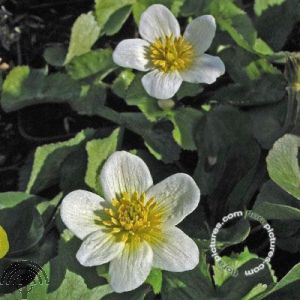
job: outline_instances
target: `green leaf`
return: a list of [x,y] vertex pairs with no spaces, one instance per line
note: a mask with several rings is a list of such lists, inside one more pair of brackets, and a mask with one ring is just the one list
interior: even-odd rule
[[74,57],[82,55],[90,51],[92,47],[99,37],[100,33],[100,28],[91,12],[87,14],[83,14],[78,17],[72,27],[71,36],[67,55],[65,60],[65,64],[68,64]]
[[295,299],[298,297],[299,293],[300,270],[300,263],[298,263],[277,283],[272,288],[262,295],[255,298],[256,300],[269,299],[267,300],[286,299],[284,297],[288,296],[289,299]]
[[267,202],[259,204],[255,207],[255,211],[260,215],[262,215],[269,219],[273,219],[288,220],[292,219],[299,220],[300,222],[300,209],[293,208],[293,207],[281,204],[276,204],[268,202]]
[[280,75],[281,73],[278,69],[271,64],[267,59],[260,57],[241,48],[236,46],[231,46],[233,47],[228,47],[221,51],[219,54],[223,61],[226,66],[226,72],[228,73],[235,83],[243,84],[247,86],[250,80],[257,80],[267,74]]
[[141,82],[142,75],[141,74],[136,76],[130,85],[127,92],[126,97],[126,103],[129,105],[136,105],[142,111],[146,118],[152,121],[158,120],[166,116],[166,112],[161,109],[158,105],[158,100],[150,96],[145,90]]
[[[76,252],[79,246],[77,241],[73,240],[67,243],[61,241],[59,247],[59,252],[57,257],[53,259],[43,267],[43,271],[40,272],[38,276],[39,280],[28,285],[28,290],[31,286],[32,290],[26,295],[28,300],[43,299],[51,300],[62,299],[92,299],[96,300],[101,299],[106,295],[112,292],[111,287],[97,276],[94,268],[87,268],[80,266],[75,257]],[[3,299],[12,300],[22,299],[19,290],[14,293],[3,297]]]
[[69,74],[72,78],[76,80],[83,79],[92,75],[96,75],[96,74],[100,77],[104,76],[116,68],[116,67],[112,60],[112,49],[98,49],[93,51],[88,52],[80,56],[75,57],[66,67]]
[[[217,295],[216,299],[222,298],[226,295],[225,299],[242,299],[250,293],[253,292],[253,288],[260,284],[264,284],[265,286],[272,285],[278,279],[274,276],[274,272],[267,263],[264,268],[254,275],[252,276],[245,276],[245,271],[256,267],[262,263],[263,259],[259,258],[255,258],[253,254],[244,251],[242,254],[236,255],[232,255],[229,259],[231,264],[238,266],[238,275],[235,277],[231,276],[227,279],[225,281],[219,289],[217,289]],[[227,259],[224,257],[225,261]]]
[[128,89],[135,77],[135,74],[130,70],[123,70],[114,81],[112,85],[112,90],[115,94],[121,98],[125,99],[127,92]]
[[[299,20],[300,16],[300,10],[297,8],[300,1],[296,0],[289,0],[283,2],[280,6],[276,5],[271,7],[267,10],[264,11],[262,15],[254,20],[256,28],[260,37],[270,45],[274,51],[279,51],[283,48],[291,34],[292,30],[296,25]],[[265,0],[260,0],[260,4],[261,2],[268,3],[270,0]],[[279,0],[271,0],[272,1],[281,1]]]
[[214,100],[218,100],[222,103],[228,103],[233,105],[246,106],[262,105],[274,103],[278,102],[284,98],[286,91],[286,81],[282,75],[273,75],[267,74],[256,80],[248,81],[248,84],[230,84],[219,89],[214,95]]
[[192,108],[186,107],[188,108],[180,108],[176,110],[171,111],[168,113],[168,117],[173,124],[174,125],[173,136],[176,142],[185,150],[195,150],[197,149],[195,144],[194,133],[201,118],[202,118],[203,114],[201,111]]
[[[249,120],[240,111],[233,107],[220,105],[200,120],[195,137],[198,150],[198,164],[195,173],[195,179],[199,184],[202,194],[209,194],[213,197],[212,202],[218,201],[218,198],[222,199],[230,194],[237,184],[255,165],[259,157],[259,151],[258,147],[251,138],[251,129]],[[240,191],[238,204],[242,205],[244,197]],[[220,206],[224,205],[223,199]],[[222,179],[227,183],[224,185]]]
[[245,49],[250,52],[257,52],[262,51],[262,54],[268,53],[272,53],[272,50],[266,44],[262,45],[262,41],[257,42],[257,33],[253,25],[251,20],[246,13],[246,12],[236,5],[234,0],[225,0],[221,1],[217,0],[213,0],[208,2],[208,12],[214,16],[221,30],[226,31],[237,44],[241,47]]
[[[276,240],[277,238],[276,245],[277,247],[287,252],[294,254],[299,253],[300,249],[300,230],[299,221],[294,221],[288,220],[290,221],[273,221],[273,226],[274,230],[276,233]],[[277,235],[280,231],[281,236]]]
[[175,161],[179,159],[180,152],[180,148],[177,143],[173,139],[169,122],[160,122],[153,124],[148,121],[143,115],[135,113],[123,113],[121,118],[124,118],[125,126],[129,129],[138,134],[142,136],[145,144],[149,150],[158,160],[162,160],[166,163],[170,163]]
[[99,174],[103,165],[106,160],[112,153],[116,151],[119,139],[120,130],[117,129],[112,132],[110,136],[105,138],[99,139],[94,139],[90,141],[86,144],[86,150],[88,154],[88,163],[86,172],[85,176],[85,180],[86,184],[96,192],[101,194],[101,188],[99,178]]
[[131,13],[132,8],[131,5],[127,5],[129,6],[125,6],[119,9],[114,13],[113,13],[109,19],[106,23],[103,29],[106,35],[111,36],[117,33],[121,29],[123,25],[126,21],[130,15]]
[[2,209],[0,211],[1,226],[6,230],[8,238],[10,247],[7,257],[13,255],[16,257],[22,257],[23,254],[30,249],[36,246],[43,236],[44,232],[44,225],[42,219],[40,215],[34,206],[33,203],[24,201],[16,206],[15,207]]
[[[112,18],[116,18],[116,16],[114,16],[115,13],[126,6],[128,6],[134,3],[136,1],[134,0],[125,0],[115,1],[113,2],[109,0],[96,0],[95,3],[95,11],[97,22],[100,28],[103,29],[107,23],[111,22],[113,22],[109,20]],[[110,23],[112,25],[108,26],[110,27],[114,24]],[[116,15],[119,16],[120,18],[120,15]]]
[[[244,264],[253,258],[257,258],[257,255],[255,254],[250,253],[247,247],[246,247],[243,252],[242,252],[238,254],[234,254],[230,256],[222,256],[222,261],[229,265],[233,270],[236,270]],[[214,277],[214,281],[217,286],[222,286],[226,280],[228,280],[231,276],[231,274],[227,271],[221,267],[217,265],[213,265]]]
[[150,290],[149,286],[148,286],[143,285],[138,288],[134,290],[128,292],[122,293],[113,293],[105,296],[102,300],[122,300],[126,299],[135,300],[142,300],[146,299],[147,294],[149,294]]
[[49,225],[49,222],[51,222],[53,217],[53,213],[55,213],[58,206],[63,197],[63,192],[58,193],[53,199],[49,200],[48,199],[37,204],[36,207],[41,216],[42,216],[45,226]]
[[259,16],[266,10],[270,7],[277,5],[281,5],[286,0],[255,0],[254,9],[255,12],[257,16]]
[[254,27],[250,19],[245,12],[236,5],[233,0],[228,0],[222,1],[214,0],[209,2],[209,7],[210,11],[215,18],[221,29],[227,32],[239,46],[247,50],[251,51],[256,39],[256,32]]
[[52,74],[48,76],[41,70],[31,69],[27,66],[20,66],[11,70],[6,79],[3,86],[1,101],[1,105],[4,111],[10,112],[35,104],[51,102],[61,102],[73,99],[79,97],[80,93],[80,87],[75,81],[65,74],[59,73]]
[[69,154],[77,149],[83,143],[93,135],[94,130],[88,129],[79,133],[73,138],[67,141],[44,145],[37,148],[35,152],[33,165],[29,181],[27,185],[26,191],[36,193],[58,182],[60,167],[63,162]]
[[276,220],[300,220],[300,205],[299,201],[283,190],[272,181],[268,181],[268,182],[264,184],[258,196],[253,209],[257,213],[267,219]]
[[[85,149],[81,146],[80,149],[70,153],[65,159],[61,165],[59,186],[61,190],[66,194],[75,190],[80,189],[84,190],[88,190],[88,186],[85,183],[84,179],[86,171],[87,165],[87,155]],[[73,175],[76,174],[76,176]]]
[[32,203],[38,202],[42,200],[43,199],[23,192],[2,192],[4,193],[0,193],[0,209],[16,207],[15,206],[23,202]]
[[[280,101],[279,103],[271,105],[254,107],[249,109],[246,113],[250,118],[252,122],[252,131],[254,136],[259,143],[263,149],[270,149],[278,138],[282,135],[282,125],[284,122],[286,115],[286,101]],[[260,129],[264,128],[264,130]]]
[[[136,0],[133,5],[133,15],[136,23],[138,24],[141,16],[144,11],[150,6],[154,4],[158,4],[158,2],[154,0]],[[173,12],[175,16],[177,16],[180,10],[180,9],[184,2],[184,0],[160,0],[159,3],[169,8]]]
[[193,300],[204,299],[210,300],[217,299],[215,291],[209,273],[209,266],[206,262],[207,259],[204,251],[200,251],[200,261],[198,266],[192,271],[176,273],[166,272],[163,273],[162,299],[167,300],[178,300],[189,299]]
[[92,115],[95,110],[105,104],[107,94],[105,86],[101,83],[97,82],[97,78],[94,83],[91,85],[86,85],[82,86],[81,94],[80,97],[75,98],[68,101],[71,106],[73,110],[77,111],[79,114],[83,114]]
[[143,114],[139,113],[119,113],[115,111],[108,107],[99,105],[100,106],[95,106],[93,110],[81,111],[82,114],[85,114],[90,116],[95,115],[100,116],[122,126],[143,137],[145,144],[153,155],[159,160],[163,160],[164,162],[169,163],[178,160],[181,150],[177,143],[174,140],[172,134],[172,126],[171,122],[167,121],[163,121],[155,123],[152,123],[145,118]]
[[[262,270],[253,276],[245,276],[244,272],[259,265],[263,260],[259,258],[254,258],[255,255],[245,252],[239,255],[233,255],[230,257],[231,263],[238,267],[238,276],[234,277],[230,276],[224,281],[220,274],[218,276],[218,281],[223,283],[222,286],[218,287],[213,286],[209,273],[209,266],[206,261],[208,260],[205,256],[204,251],[200,251],[200,264],[193,270],[188,272],[174,273],[164,272],[164,282],[162,290],[162,299],[167,300],[171,299],[176,300],[189,299],[193,300],[204,299],[210,300],[223,299],[239,300],[250,293],[259,283],[267,285],[274,283],[275,279],[272,270],[267,266]],[[220,273],[226,271],[218,270],[215,266],[215,271]]]
[[56,67],[60,67],[64,65],[64,63],[67,52],[66,48],[61,44],[57,44],[54,44],[46,48],[43,55],[44,58],[48,64]]
[[223,249],[230,246],[238,244],[246,240],[246,239],[249,235],[251,228],[248,220],[241,218],[234,224],[222,229],[218,234],[217,245],[218,249]]
[[193,83],[183,82],[179,90],[176,95],[176,97],[179,101],[180,100],[186,97],[193,97],[201,93],[204,89],[202,85]]
[[206,0],[185,0],[180,10],[180,15],[181,15],[185,17],[190,16],[200,16],[205,6],[205,4]]
[[269,174],[272,180],[276,183],[283,189],[298,199],[300,199],[300,171],[298,161],[298,155],[300,144],[300,138],[294,135],[287,134],[283,136],[283,137],[276,141],[273,147],[270,151],[267,157],[267,166]]
[[151,285],[155,294],[159,294],[161,292],[162,284],[162,271],[158,269],[152,269],[145,282]]
[[139,150],[135,150],[129,151],[132,153],[141,157],[146,164],[149,168],[152,177],[154,182],[159,182],[172,175],[178,172],[178,169],[175,165],[171,164],[166,164],[161,161],[158,160],[145,149],[137,149]]
[[241,300],[253,300],[257,299],[256,297],[260,294],[264,292],[267,288],[267,286],[266,284],[262,284],[261,283],[257,284],[255,287],[254,286],[248,294],[244,296]]

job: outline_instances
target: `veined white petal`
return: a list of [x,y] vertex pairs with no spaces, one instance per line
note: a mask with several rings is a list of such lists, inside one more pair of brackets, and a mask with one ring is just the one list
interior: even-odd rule
[[113,53],[113,60],[116,64],[125,68],[130,68],[135,69],[141,71],[145,71],[149,70],[149,61],[147,58],[147,48],[149,47],[149,43],[147,41],[140,39],[128,39],[120,42],[117,46]]
[[163,241],[161,243],[153,245],[152,248],[154,254],[153,259],[153,266],[161,269],[173,272],[181,272],[190,270],[194,269],[197,265],[199,261],[199,251],[197,246],[195,242],[177,227],[171,227],[166,230],[162,233],[163,237]]
[[149,170],[147,166],[142,159],[137,156],[124,151],[118,151],[111,155],[106,162],[103,167],[100,175],[100,179],[103,191],[106,199],[110,201],[115,198],[123,192],[127,192],[131,193],[135,192],[142,193],[146,191],[149,187],[153,185],[152,177]]
[[184,81],[195,83],[205,83],[210,84],[216,81],[217,78],[225,73],[225,67],[223,61],[219,57],[213,56],[206,54],[204,54],[196,58],[192,65],[190,69],[180,73]]
[[149,198],[154,197],[159,207],[163,209],[166,220],[166,225],[170,226],[178,224],[198,206],[200,199],[200,191],[198,187],[193,178],[186,174],[182,173],[178,173],[171,176],[162,181],[149,189],[146,193],[146,199],[151,199]]
[[104,232],[100,230],[98,230],[89,235],[84,241],[78,251],[76,257],[80,263],[84,266],[96,266],[104,264],[110,261],[120,254],[124,247],[124,242],[117,242],[115,238],[110,234]]
[[163,73],[157,70],[153,70],[147,74],[142,77],[142,83],[146,91],[149,95],[158,99],[168,99],[174,96],[180,87],[182,82],[182,79],[178,72]]
[[162,5],[158,4],[152,5],[142,14],[139,25],[139,31],[142,38],[152,42],[159,38],[163,38],[167,36],[171,36],[172,35],[176,37],[180,36],[180,28],[179,24],[177,20],[170,10],[166,7]]
[[149,274],[151,270],[153,258],[153,253],[151,248],[148,243],[144,242],[137,246],[134,246],[130,244],[126,244],[121,254],[116,258],[111,261],[109,269],[110,280],[109,281],[112,287],[116,292],[120,293],[132,290],[138,287],[145,281]]
[[83,239],[88,235],[94,231],[99,230],[99,226],[95,222],[95,211],[102,210],[102,204],[105,200],[99,196],[91,192],[82,190],[77,190],[70,193],[63,199],[60,210],[61,217],[63,222],[78,238]]
[[214,17],[210,15],[203,15],[193,20],[187,27],[184,33],[184,38],[191,43],[196,51],[196,56],[203,54],[210,46],[215,35],[216,29],[216,25]]

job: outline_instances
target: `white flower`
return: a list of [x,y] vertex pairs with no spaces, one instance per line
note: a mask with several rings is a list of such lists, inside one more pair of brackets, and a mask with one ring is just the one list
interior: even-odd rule
[[138,157],[127,152],[122,151],[113,153],[104,165],[100,177],[101,183],[105,200],[96,194],[81,190],[73,191],[64,198],[61,207],[61,216],[64,223],[77,237],[84,240],[76,256],[79,262],[85,266],[96,266],[110,262],[109,269],[109,281],[113,289],[117,292],[125,292],[136,288],[144,282],[153,267],[175,272],[191,270],[199,263],[199,252],[195,242],[175,226],[180,222],[197,207],[200,199],[200,191],[193,179],[188,175],[179,173],[169,177],[158,184],[154,185],[147,165]]
[[210,46],[215,35],[216,27],[214,16],[208,15],[203,15],[193,20],[187,27],[183,35],[181,35],[179,23],[169,9],[162,5],[156,4],[151,6],[142,14],[139,26],[139,33],[143,39],[130,39],[124,40],[118,44],[113,54],[113,59],[116,64],[126,68],[132,68],[141,71],[151,71],[142,78],[142,83],[148,94],[158,99],[167,99],[173,97],[180,87],[183,81],[194,83],[205,83],[210,84],[216,81],[217,77],[221,76],[225,71],[225,66],[219,57],[212,56],[204,53]]

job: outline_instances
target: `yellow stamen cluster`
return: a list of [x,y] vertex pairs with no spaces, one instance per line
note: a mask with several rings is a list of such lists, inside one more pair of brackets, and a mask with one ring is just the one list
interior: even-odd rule
[[149,48],[149,54],[151,62],[153,66],[166,73],[170,72],[186,70],[192,64],[194,57],[194,50],[192,45],[181,36],[179,37],[175,37],[173,35],[163,38],[159,38],[152,43]]
[[120,240],[126,242],[134,241],[139,242],[143,240],[146,240],[150,242],[155,240],[159,237],[162,220],[162,211],[158,206],[154,198],[152,198],[146,201],[144,192],[140,195],[135,191],[131,196],[128,192],[123,192],[118,199],[113,199],[111,208],[105,208],[103,216],[99,217],[100,224],[105,226],[106,230],[116,236]]

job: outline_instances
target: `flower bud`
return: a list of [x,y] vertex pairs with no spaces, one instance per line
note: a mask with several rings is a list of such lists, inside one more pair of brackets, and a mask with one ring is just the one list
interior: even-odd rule
[[160,99],[159,101],[158,99],[158,104],[160,108],[164,110],[168,110],[172,109],[175,105],[175,104],[174,100],[170,99]]

